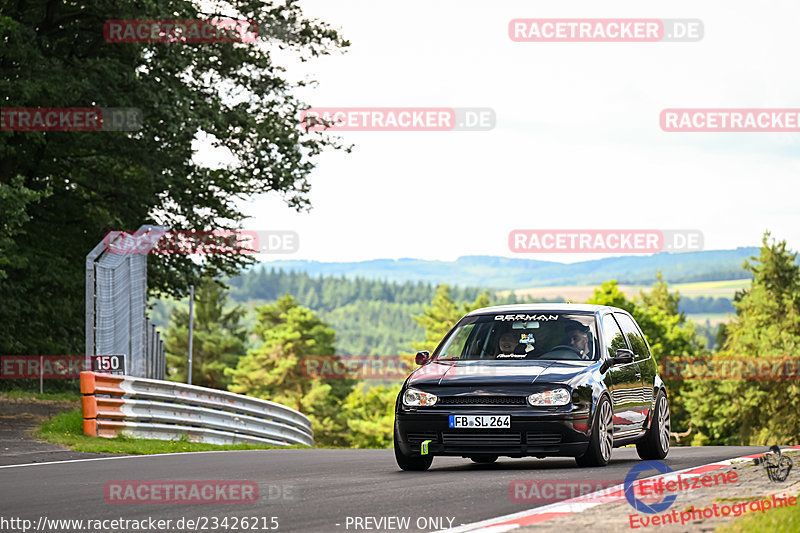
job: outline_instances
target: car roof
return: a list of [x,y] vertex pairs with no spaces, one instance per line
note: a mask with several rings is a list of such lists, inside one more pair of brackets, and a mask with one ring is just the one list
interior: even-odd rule
[[466,316],[500,313],[548,312],[577,313],[598,313],[602,311],[610,311],[628,313],[622,309],[610,306],[589,304],[555,303],[540,303],[536,304],[519,304],[503,305],[488,307],[477,309],[467,314]]

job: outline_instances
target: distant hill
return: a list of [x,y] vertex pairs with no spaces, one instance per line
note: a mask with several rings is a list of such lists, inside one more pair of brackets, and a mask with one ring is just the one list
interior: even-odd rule
[[613,278],[622,284],[639,285],[652,285],[659,268],[663,272],[665,280],[671,283],[730,280],[750,278],[742,266],[745,259],[758,254],[758,247],[744,247],[735,249],[681,253],[661,253],[648,256],[622,256],[568,264],[548,261],[490,256],[464,256],[450,262],[405,258],[397,260],[381,259],[356,262],[329,262],[285,260],[259,263],[264,266],[309,273],[311,276],[328,275],[377,279],[401,282],[410,281],[422,281],[436,284],[443,282],[453,285],[502,289],[513,289],[553,285],[594,285]]

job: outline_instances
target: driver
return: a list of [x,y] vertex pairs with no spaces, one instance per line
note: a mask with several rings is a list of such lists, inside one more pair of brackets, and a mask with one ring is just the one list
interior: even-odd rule
[[501,335],[499,339],[499,346],[500,354],[507,355],[513,354],[518,344],[518,336],[512,331],[508,331]]
[[590,331],[589,327],[576,322],[575,322],[565,327],[566,339],[566,344],[577,350],[583,360],[590,360],[592,355],[589,344],[589,337]]

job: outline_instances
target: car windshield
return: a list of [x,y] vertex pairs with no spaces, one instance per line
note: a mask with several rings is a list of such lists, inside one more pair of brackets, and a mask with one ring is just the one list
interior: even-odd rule
[[535,311],[471,316],[461,320],[434,355],[439,359],[478,360],[596,360],[598,356],[594,316],[585,314],[569,314]]

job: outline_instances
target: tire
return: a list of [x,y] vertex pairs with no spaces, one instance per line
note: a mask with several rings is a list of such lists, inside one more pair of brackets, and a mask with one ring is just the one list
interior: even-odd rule
[[666,394],[660,390],[656,399],[656,405],[650,429],[646,432],[645,436],[636,443],[637,453],[642,460],[660,460],[665,458],[669,451],[670,427],[670,419],[669,406]]
[[424,456],[406,456],[398,446],[396,430],[394,433],[394,451],[397,464],[403,471],[426,471],[431,465],[434,457],[430,455]]
[[575,458],[578,465],[582,467],[590,467],[605,466],[609,463],[613,446],[613,411],[610,400],[606,396],[602,396],[598,404],[596,411],[596,418],[593,424],[588,450],[583,455]]
[[471,461],[478,464],[490,464],[495,462],[498,460],[498,456],[494,455],[488,456],[474,456],[470,457]]

